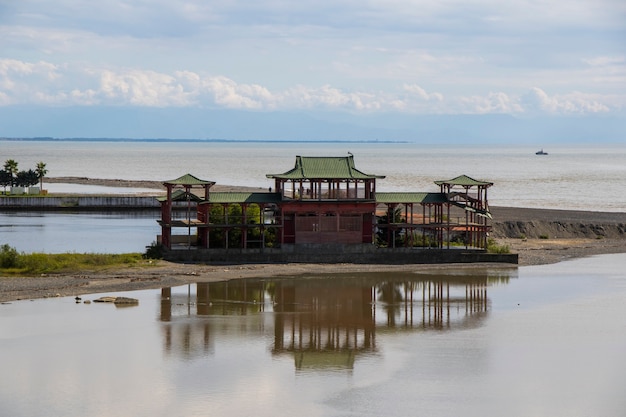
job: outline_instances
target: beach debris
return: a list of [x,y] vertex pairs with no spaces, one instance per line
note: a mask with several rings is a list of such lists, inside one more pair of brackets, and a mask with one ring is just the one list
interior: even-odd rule
[[129,305],[135,305],[139,304],[139,300],[134,298],[126,297],[103,296],[95,300],[94,301],[94,302],[105,303],[112,303],[118,305],[118,304]]
[[104,296],[94,300],[94,302],[103,303],[113,303],[117,297],[109,296]]
[[116,297],[114,304],[118,305],[119,304],[131,305],[135,305],[139,304],[139,300],[134,298],[126,297]]

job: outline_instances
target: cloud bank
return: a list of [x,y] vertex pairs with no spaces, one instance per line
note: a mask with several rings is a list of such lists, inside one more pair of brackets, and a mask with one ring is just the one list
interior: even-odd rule
[[[239,83],[225,76],[203,74],[187,70],[168,73],[135,69],[118,70],[95,68],[76,68],[70,65],[59,66],[47,61],[31,62],[0,58],[0,104],[4,106],[19,105],[89,106],[196,107],[271,111],[276,110],[342,110],[354,112],[387,112],[394,111],[425,114],[445,114],[450,113],[473,114],[503,113],[508,114],[580,114],[609,113],[621,110],[626,97],[618,94],[593,94],[574,91],[566,94],[550,94],[539,87],[533,87],[519,95],[500,91],[488,92],[483,95],[447,95],[437,91],[429,91],[417,84],[404,84],[391,91],[340,89],[329,84],[316,87],[298,85],[282,90],[271,89],[259,84]],[[621,60],[604,58],[597,61],[613,62]]]

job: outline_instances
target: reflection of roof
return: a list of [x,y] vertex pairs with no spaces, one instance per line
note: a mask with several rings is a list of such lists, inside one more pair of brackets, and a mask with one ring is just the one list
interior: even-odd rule
[[338,369],[353,369],[355,360],[355,352],[351,350],[342,350],[338,351],[332,350],[313,352],[309,351],[295,351],[294,356],[296,369],[327,369],[331,368]]
[[449,185],[470,186],[491,186],[494,184],[490,182],[480,181],[476,180],[466,175],[462,175],[449,180],[445,180],[435,181],[435,184],[440,185]]
[[417,192],[376,192],[376,202],[379,203],[391,204],[396,203],[444,203],[448,201],[446,195],[441,193]]
[[204,203],[218,203],[225,204],[248,203],[277,203],[281,201],[281,193],[256,192],[211,192],[208,200],[204,201]]
[[345,157],[308,157],[296,156],[296,162],[294,168],[282,174],[267,174],[266,178],[293,179],[366,179],[385,178],[384,176],[370,175],[362,172],[356,169],[352,155]]
[[216,182],[202,180],[190,174],[186,174],[176,179],[162,182],[165,185],[184,185],[188,186],[199,185],[214,185]]

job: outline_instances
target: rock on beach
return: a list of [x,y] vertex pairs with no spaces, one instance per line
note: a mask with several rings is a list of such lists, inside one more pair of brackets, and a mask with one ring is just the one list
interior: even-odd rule
[[126,297],[103,296],[95,300],[94,301],[94,302],[103,303],[108,303],[128,305],[134,305],[139,304],[139,300],[134,298]]

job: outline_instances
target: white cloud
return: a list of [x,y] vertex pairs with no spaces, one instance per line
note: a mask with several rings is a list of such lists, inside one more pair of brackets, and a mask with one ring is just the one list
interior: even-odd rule
[[267,89],[258,85],[240,85],[233,81],[225,77],[209,77],[202,80],[202,84],[206,91],[212,95],[216,104],[221,105],[227,108],[244,109],[262,109],[265,104],[271,105],[272,95]]
[[28,76],[32,75],[44,77],[50,80],[54,79],[58,77],[57,67],[53,64],[46,62],[30,63],[12,59],[0,59],[0,75],[5,76],[15,75],[22,76]]
[[608,96],[603,103],[603,97],[592,94],[587,94],[579,92],[572,92],[567,94],[555,95],[551,96],[538,87],[534,87],[525,95],[522,98],[525,110],[530,113],[536,113],[538,112],[552,114],[578,114],[607,113],[611,111],[611,107],[606,103],[612,99]]
[[403,88],[406,91],[415,95],[421,99],[427,101],[432,101],[443,102],[443,95],[440,93],[428,93],[421,87],[415,84],[405,84]]
[[600,56],[592,58],[582,60],[589,65],[593,67],[604,67],[618,65],[622,66],[622,65],[626,64],[626,56]]
[[484,96],[477,96],[457,97],[455,100],[459,106],[458,108],[460,113],[471,114],[507,113],[510,114],[514,114],[522,112],[522,108],[517,102],[517,100],[502,92],[492,92]]
[[101,77],[100,89],[106,98],[115,102],[119,99],[132,105],[162,107],[171,106],[187,106],[193,104],[193,93],[187,92],[175,77],[169,75],[157,73],[153,71],[145,71],[133,70],[124,73],[118,74],[111,71],[103,71]]
[[240,83],[228,77],[209,75],[187,70],[174,71],[170,74],[150,70],[101,68],[78,68],[68,65],[56,65],[43,61],[32,63],[14,60],[0,60],[0,104],[81,105],[110,105],[158,107],[211,107],[235,109],[275,110],[320,109],[360,112],[395,111],[432,114],[455,113],[477,114],[498,113],[518,114],[522,113],[573,114],[606,113],[623,109],[626,97],[618,93],[607,95],[574,91],[549,96],[543,89],[535,87],[522,96],[502,91],[477,94],[447,96],[440,92],[431,92],[417,83],[405,83],[392,90],[358,89],[343,89],[329,84],[313,87],[300,84],[281,90],[274,90],[257,83]]

